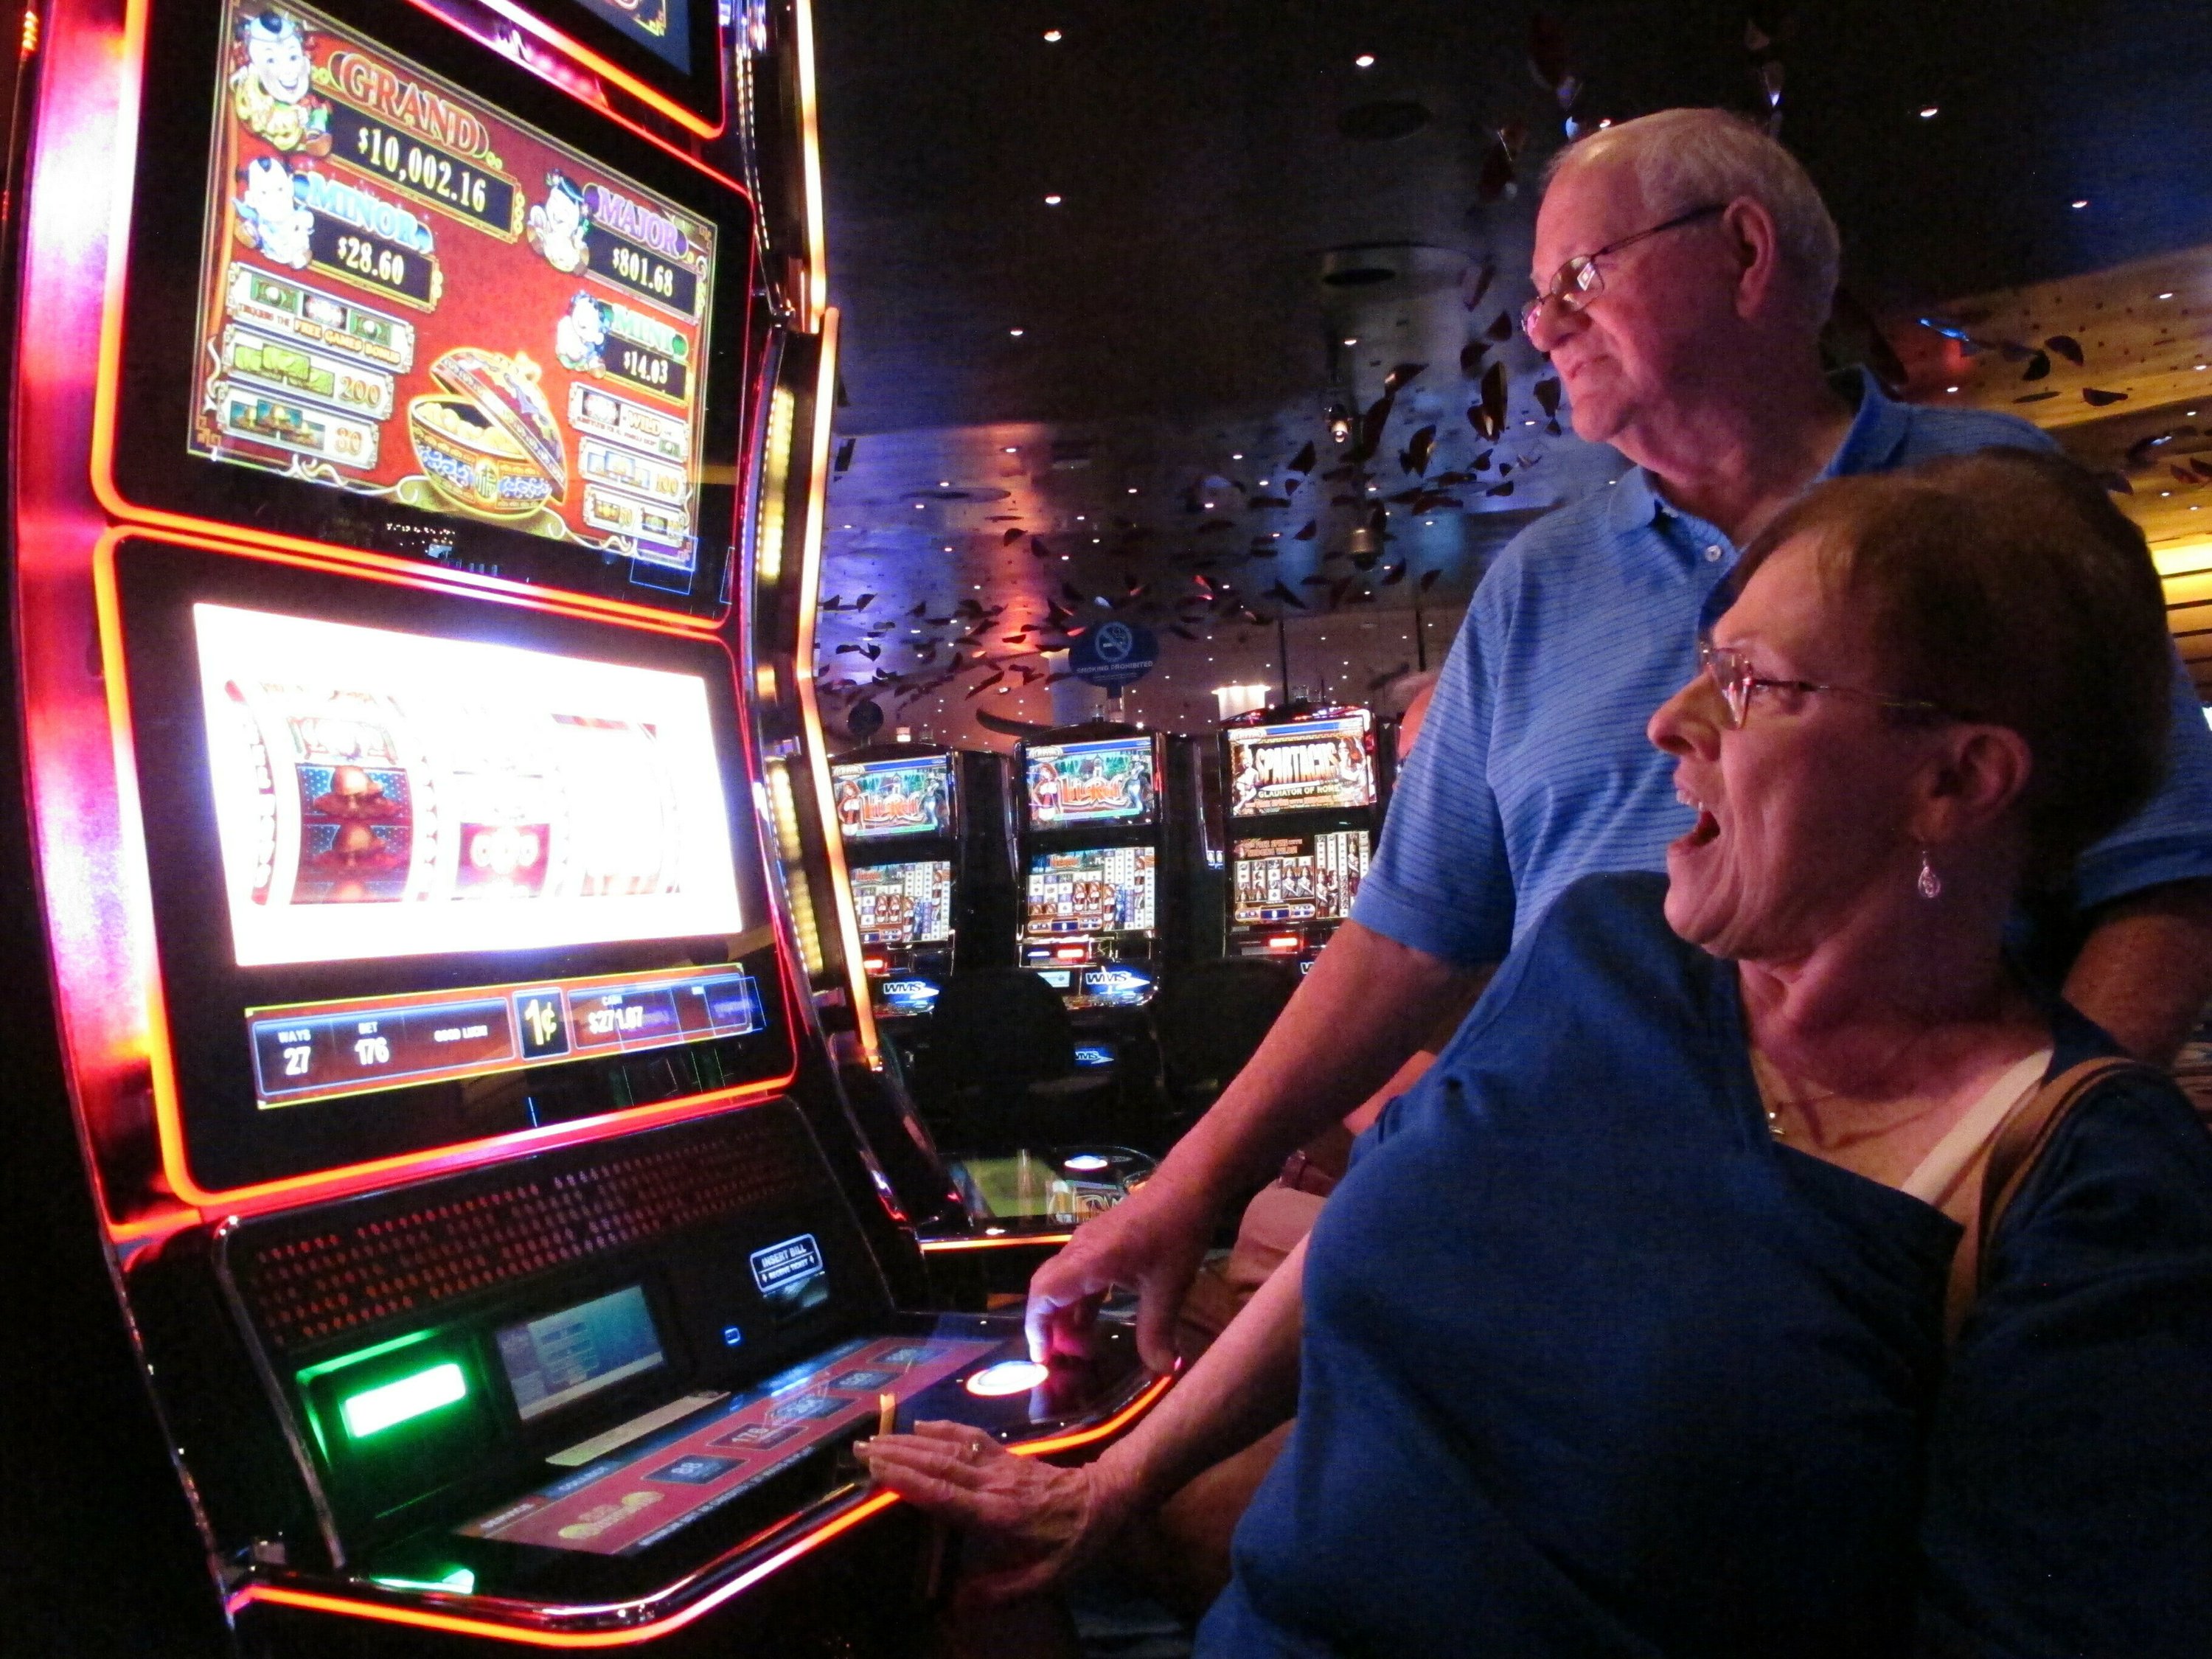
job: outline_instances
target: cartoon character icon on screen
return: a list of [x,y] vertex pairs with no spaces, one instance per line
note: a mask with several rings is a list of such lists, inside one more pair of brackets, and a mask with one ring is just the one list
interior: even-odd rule
[[547,173],[548,196],[543,204],[532,205],[527,215],[527,235],[530,244],[556,270],[570,275],[584,268],[587,260],[586,241],[592,225],[583,190],[556,169]]
[[239,170],[241,193],[234,203],[238,238],[274,263],[304,270],[311,260],[314,215],[300,203],[295,195],[293,176],[282,160],[260,156]]
[[600,304],[586,291],[578,290],[556,327],[556,356],[563,367],[578,373],[598,370],[603,368],[603,350],[607,336],[607,317]]
[[350,820],[382,820],[402,815],[404,809],[389,798],[383,782],[363,768],[343,764],[331,769],[330,788],[310,802],[310,811],[324,817]]
[[230,85],[234,113],[248,129],[278,150],[316,156],[327,154],[331,147],[328,104],[313,92],[307,34],[297,17],[270,9],[245,18],[238,25]]

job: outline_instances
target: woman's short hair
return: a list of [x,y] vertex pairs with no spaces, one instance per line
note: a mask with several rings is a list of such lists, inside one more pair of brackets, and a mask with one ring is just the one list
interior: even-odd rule
[[2029,449],[2002,447],[1819,484],[1769,523],[1746,550],[1732,580],[1738,587],[1778,546],[1804,535],[1819,538],[1828,580],[1866,622],[1885,692],[1933,703],[1949,715],[2007,726],[2025,738],[2033,756],[2033,774],[2022,798],[2032,880],[2063,881],[2078,853],[2124,822],[2152,795],[2164,773],[2172,670],[2161,586],[2142,532],[2112,502],[2098,480],[2069,460]]
[[1808,329],[1817,331],[1828,318],[1838,281],[1840,251],[1838,231],[1815,185],[1797,159],[1777,140],[1739,114],[1718,108],[1674,108],[1593,131],[1556,154],[1547,167],[1546,182],[1572,167],[1626,165],[1632,172],[1656,220],[1704,205],[1747,198],[1761,203],[1775,223],[1778,250]]

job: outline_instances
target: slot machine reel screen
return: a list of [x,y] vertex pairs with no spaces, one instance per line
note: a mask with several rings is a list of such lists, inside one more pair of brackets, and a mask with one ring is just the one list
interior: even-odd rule
[[118,552],[118,586],[166,1000],[190,1160],[202,1185],[232,1186],[646,1104],[781,1074],[790,1060],[754,830],[745,816],[728,657],[719,643],[507,609],[152,543]]
[[848,842],[951,835],[951,757],[942,756],[926,759],[861,763],[832,766],[832,791],[840,830]]
[[[745,201],[605,125],[593,155],[550,136],[530,115],[575,125],[572,106],[457,34],[403,9],[380,14],[374,33],[289,0],[185,0],[154,15],[149,60],[178,69],[148,80],[112,468],[123,495],[145,506],[696,614],[718,614],[735,520],[734,463],[743,410],[742,323],[750,224]],[[200,249],[197,283],[179,281],[177,250]]]
[[909,945],[947,942],[954,936],[951,913],[951,866],[949,860],[924,860],[905,863],[854,866],[849,873],[858,927],[865,945]]
[[1240,837],[1234,842],[1235,898],[1234,921],[1240,926],[1261,926],[1279,922],[1340,920],[1348,914],[1370,861],[1370,840],[1366,830],[1346,830],[1291,836]]
[[1033,854],[1028,875],[1026,936],[1033,944],[1125,933],[1151,933],[1156,927],[1157,852],[1150,845]]
[[1376,794],[1370,715],[1364,708],[1338,718],[1227,730],[1231,817],[1245,817],[1305,811],[1354,809],[1373,805]]
[[1030,825],[1041,830],[1098,824],[1149,824],[1158,821],[1159,794],[1156,747],[1150,737],[1028,747],[1026,750],[1026,788]]

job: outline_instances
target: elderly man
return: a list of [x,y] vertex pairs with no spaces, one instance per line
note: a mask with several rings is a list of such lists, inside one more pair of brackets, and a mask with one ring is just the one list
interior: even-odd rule
[[[1816,347],[1838,269],[1838,234],[1808,178],[1781,146],[1722,111],[1674,110],[1621,125],[1575,144],[1559,157],[1538,217],[1526,331],[1560,374],[1580,437],[1613,445],[1635,465],[1610,489],[1534,524],[1503,551],[1482,581],[1443,675],[1423,746],[1400,783],[1377,858],[1355,908],[1254,1059],[1137,1195],[1085,1227],[1031,1282],[1029,1317],[1033,1346],[1075,1332],[1110,1285],[1140,1292],[1139,1346],[1155,1365],[1169,1363],[1174,1316],[1225,1197],[1257,1183],[1287,1152],[1383,1082],[1468,985],[1577,877],[1599,870],[1663,869],[1665,844],[1689,825],[1671,785],[1672,762],[1644,741],[1647,719],[1694,672],[1694,641],[1743,542],[1775,511],[1820,477],[1889,469],[1948,453],[2046,441],[2024,422],[1998,414],[1900,406],[1863,375],[1824,379]],[[2158,799],[2081,861],[2073,901],[2086,937],[2063,982],[2067,997],[2139,1054],[2168,1057],[2212,993],[2212,740],[2177,664],[2170,778]]]

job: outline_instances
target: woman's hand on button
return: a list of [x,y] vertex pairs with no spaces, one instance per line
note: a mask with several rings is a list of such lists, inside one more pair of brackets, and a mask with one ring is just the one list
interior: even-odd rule
[[1127,1519],[1127,1502],[1095,1464],[1065,1468],[1007,1452],[978,1427],[949,1422],[924,1422],[909,1433],[878,1437],[856,1444],[854,1451],[878,1483],[935,1517],[978,1534],[986,1549],[962,1585],[962,1594],[988,1603],[1042,1591],[1099,1553]]

